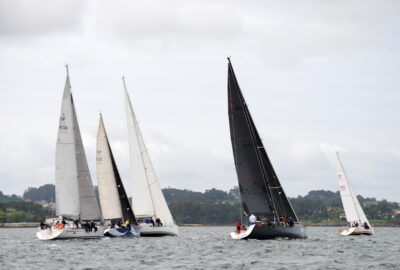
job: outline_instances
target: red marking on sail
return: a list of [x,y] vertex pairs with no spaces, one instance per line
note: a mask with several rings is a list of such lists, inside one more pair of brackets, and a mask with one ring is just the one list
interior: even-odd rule
[[347,190],[346,189],[346,186],[343,185],[338,187],[343,191]]

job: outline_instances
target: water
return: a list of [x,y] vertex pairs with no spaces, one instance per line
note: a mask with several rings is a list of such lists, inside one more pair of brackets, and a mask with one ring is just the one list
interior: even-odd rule
[[144,238],[107,238],[92,240],[78,240],[40,241],[35,238],[36,229],[0,229],[0,269],[152,269],[294,269],[400,269],[400,228],[374,228],[376,234],[372,236],[341,236],[337,234],[337,228],[321,227],[307,227],[308,238],[296,240],[231,240],[228,234],[232,228],[224,227],[180,227],[180,237]]

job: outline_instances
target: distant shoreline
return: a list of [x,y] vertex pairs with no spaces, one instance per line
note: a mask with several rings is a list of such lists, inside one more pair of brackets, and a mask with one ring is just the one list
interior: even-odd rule
[[0,223],[0,228],[35,228],[40,226],[40,223],[36,222],[23,222],[21,223]]

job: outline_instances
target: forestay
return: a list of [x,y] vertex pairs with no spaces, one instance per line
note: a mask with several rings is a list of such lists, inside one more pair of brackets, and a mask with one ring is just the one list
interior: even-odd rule
[[126,87],[124,79],[123,79],[125,94],[125,101],[127,118],[128,134],[130,161],[130,166],[133,179],[133,183],[132,204],[134,212],[136,216],[154,216],[160,218],[164,224],[173,224],[174,222],[158,181],[156,174],[151,161],[141,133]]

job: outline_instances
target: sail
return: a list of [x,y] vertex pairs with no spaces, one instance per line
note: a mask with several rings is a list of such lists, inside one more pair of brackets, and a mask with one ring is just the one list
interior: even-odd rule
[[240,192],[244,211],[258,216],[271,218],[275,216],[280,216],[291,217],[298,221],[297,217],[287,197],[273,168],[254,123],[236,78],[231,62],[229,60],[228,67],[228,108],[231,139]]
[[121,206],[118,193],[117,188],[113,165],[111,159],[111,152],[109,148],[107,135],[105,130],[103,121],[101,115],[100,118],[97,136],[96,158],[97,172],[97,179],[99,192],[99,196],[102,213],[105,220],[118,219],[122,219],[122,215]]
[[128,134],[130,160],[130,164],[133,180],[132,205],[134,212],[137,216],[154,216],[160,218],[164,224],[173,224],[174,222],[158,181],[156,174],[146,147],[134,112],[132,106],[124,80],[125,94],[125,101],[127,118]]
[[337,171],[338,180],[339,188],[343,206],[346,216],[347,221],[352,223],[353,222],[359,222],[363,223],[365,222],[369,223],[360,205],[351,185],[347,178],[347,176],[339,156],[339,153],[337,153],[338,162]]
[[100,201],[104,220],[120,219],[125,220],[130,219],[132,224],[137,224],[135,217],[133,213],[121,179],[113,155],[108,139],[101,114],[100,117],[97,138],[97,149],[96,153],[97,169],[97,176]]
[[63,97],[61,113],[59,121],[59,127],[56,150],[56,214],[64,217],[79,218],[82,220],[101,220],[101,213],[94,191],[87,162],[79,127],[71,90],[70,80],[67,68],[67,77]]
[[58,133],[56,147],[56,171],[55,175],[56,197],[56,214],[60,216],[71,217],[77,218],[80,214],[80,205],[79,188],[77,174],[77,169],[75,143],[75,138],[72,95],[70,89],[71,88],[69,76],[67,76],[62,100],[61,111],[59,121]]

